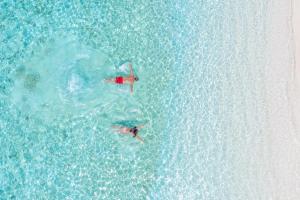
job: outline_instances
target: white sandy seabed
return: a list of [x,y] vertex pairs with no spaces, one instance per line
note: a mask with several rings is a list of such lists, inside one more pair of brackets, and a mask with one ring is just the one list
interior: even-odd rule
[[300,0],[269,0],[269,7],[268,22],[266,26],[268,31],[267,41],[267,60],[265,68],[265,72],[266,76],[265,81],[265,92],[267,113],[266,120],[267,122],[263,132],[263,141],[258,145],[264,145],[255,147],[260,149],[261,153],[258,161],[261,166],[264,181],[264,199],[296,200],[300,198],[300,64],[300,14]]

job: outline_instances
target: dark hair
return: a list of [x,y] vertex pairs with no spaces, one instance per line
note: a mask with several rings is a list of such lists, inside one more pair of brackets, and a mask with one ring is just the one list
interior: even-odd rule
[[137,81],[140,79],[137,77],[135,77],[134,80]]
[[136,137],[136,136],[138,132],[138,131],[137,127],[134,127],[130,129],[130,132],[133,133],[134,136],[132,137]]

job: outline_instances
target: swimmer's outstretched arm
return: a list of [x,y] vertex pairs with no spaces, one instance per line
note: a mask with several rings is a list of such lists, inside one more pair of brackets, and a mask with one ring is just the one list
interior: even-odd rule
[[144,143],[143,139],[137,135],[134,137],[141,142]]
[[133,92],[133,84],[130,84],[130,90],[132,94]]
[[133,76],[134,76],[132,65],[130,62],[129,66],[130,70],[130,75]]
[[145,125],[144,124],[142,125],[137,126],[138,129],[142,129]]

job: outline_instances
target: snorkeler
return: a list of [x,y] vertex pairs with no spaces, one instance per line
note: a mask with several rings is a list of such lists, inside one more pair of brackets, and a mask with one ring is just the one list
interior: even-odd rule
[[144,127],[144,125],[139,125],[141,126],[134,126],[133,128],[118,126],[112,126],[112,128],[113,128],[117,131],[122,134],[129,134],[133,136],[135,138],[143,143],[145,142],[143,140],[140,136],[139,138],[138,132],[140,129]]
[[105,79],[105,81],[109,83],[122,84],[130,84],[131,92],[132,94],[133,90],[133,86],[134,82],[139,80],[139,79],[136,75],[135,77],[133,72],[132,65],[130,62],[129,66],[130,70],[130,75],[127,77],[118,76],[114,78]]

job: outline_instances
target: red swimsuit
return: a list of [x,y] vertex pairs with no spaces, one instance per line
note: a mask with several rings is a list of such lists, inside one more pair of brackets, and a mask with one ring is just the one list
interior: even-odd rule
[[119,76],[115,78],[115,83],[118,84],[123,84],[124,82],[124,80],[122,76]]

